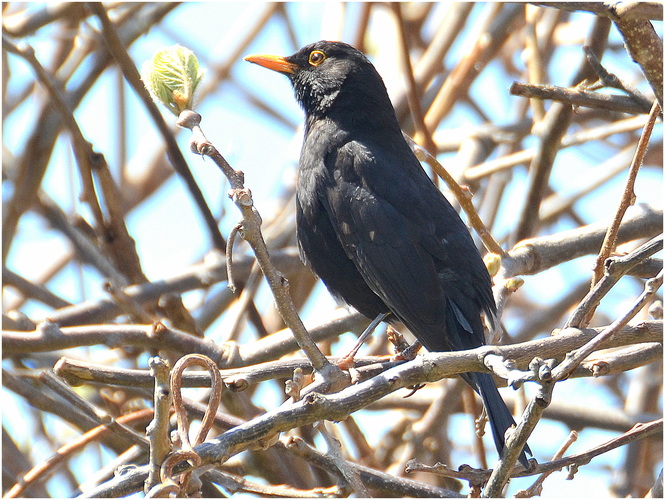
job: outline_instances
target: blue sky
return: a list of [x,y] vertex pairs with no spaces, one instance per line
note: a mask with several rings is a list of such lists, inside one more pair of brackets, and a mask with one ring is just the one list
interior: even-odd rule
[[[131,47],[130,53],[139,67],[162,47],[179,43],[195,51],[203,68],[222,62],[231,62],[231,79],[212,91],[199,104],[204,132],[235,168],[244,171],[246,184],[253,191],[255,204],[266,221],[280,208],[279,194],[294,181],[302,134],[292,128],[303,120],[287,79],[239,59],[228,61],[265,4],[237,2],[183,4]],[[126,219],[149,279],[165,278],[200,260],[210,250],[210,241],[182,181],[175,176]],[[74,113],[87,138],[106,158],[113,172],[119,172],[121,157],[119,153],[118,73],[116,69],[106,72]],[[67,249],[67,242],[32,213],[24,216],[6,266],[29,279],[38,279]],[[338,3],[305,2],[286,5],[286,11],[293,22],[298,46],[323,38],[350,40],[360,11],[359,4],[348,4],[345,11]],[[125,155],[129,175],[140,175],[146,163],[159,151],[162,141],[133,92],[125,85],[127,140]],[[80,188],[67,133],[59,139],[42,187],[65,210],[88,216],[86,208],[78,199]],[[178,142],[214,214],[224,213],[220,226],[225,237],[239,216],[226,195],[228,186],[212,161],[188,154],[188,131],[179,131]],[[599,175],[596,169],[613,149],[597,144],[560,153],[551,178],[551,186],[561,194],[572,193],[586,179]],[[483,109],[494,123],[509,123],[515,119],[518,98],[508,95],[509,83],[501,66],[493,62],[486,68],[471,89],[471,95],[486,104]],[[405,83],[389,47],[396,47],[389,13],[377,7],[370,23],[367,52],[384,78],[391,95],[396,95]],[[589,278],[593,257],[587,257],[527,279],[521,294],[543,305],[556,300],[574,283]],[[610,482],[604,467],[619,460],[624,451],[615,451],[585,466],[572,483],[564,480],[566,473],[558,473],[546,481],[545,497],[579,495],[597,498]],[[53,291],[73,302],[103,296],[99,274],[69,265],[49,284]],[[555,54],[556,74],[549,74],[552,84],[567,85],[580,60],[580,45],[572,38],[585,36],[590,25],[588,14],[575,14],[570,25],[571,43]],[[619,175],[616,180],[574,205],[586,221],[607,220],[614,209],[626,175]],[[3,132],[4,146],[10,154],[21,155],[26,139],[25,131],[33,129],[37,101],[28,101],[7,118]],[[297,48],[291,41],[282,20],[273,17],[244,53],[262,52],[288,55]],[[558,385],[554,396],[574,400],[583,392],[589,405],[613,405],[612,395],[595,380],[577,380]],[[539,460],[547,460],[567,433],[563,426],[543,420],[530,440]],[[644,168],[636,187],[638,201],[662,206],[662,169]],[[630,77],[645,93],[649,91],[621,50],[613,50],[602,60],[609,70],[622,74],[630,69]],[[461,104],[444,119],[440,129],[470,127],[480,122],[477,115]],[[605,300],[600,310],[611,316],[615,310],[622,310],[640,290],[636,282]],[[10,56],[11,79],[8,93],[9,97],[34,77],[24,63]],[[51,58],[53,35],[47,27],[28,39],[43,64]],[[313,320],[336,307],[321,285],[315,299],[304,311],[305,320]],[[614,433],[585,429],[578,451],[610,439]],[[512,227],[514,210],[504,205],[498,214],[497,237]],[[283,115],[288,125],[274,119],[247,100],[248,92]],[[518,200],[524,193],[526,172],[518,167],[511,185],[512,195]],[[49,312],[41,304],[29,303],[22,311],[38,320]],[[447,64],[453,64],[466,49],[460,37],[448,55]],[[459,416],[456,428],[471,439],[467,416]],[[437,5],[426,30],[434,30],[443,5]],[[195,306],[201,299],[201,292],[186,294],[184,303]],[[454,172],[455,154],[443,154],[439,159]],[[468,29],[482,20],[485,10],[476,8]],[[381,428],[382,416],[369,415],[366,425]],[[509,331],[523,321],[508,314],[505,321]],[[547,229],[554,232],[572,228],[572,223],[563,222]],[[3,181],[3,202],[11,195],[11,188]],[[529,480],[515,483],[510,490],[530,485]],[[514,65],[523,65],[521,53],[514,54]],[[613,30],[611,42],[621,44],[617,33]],[[4,293],[5,303],[14,299],[11,292]],[[653,137],[663,136],[658,124]],[[162,108],[169,124],[174,119]],[[529,138],[525,145],[535,144],[536,138]],[[78,71],[83,75],[89,60]],[[268,298],[264,287],[259,297]]]

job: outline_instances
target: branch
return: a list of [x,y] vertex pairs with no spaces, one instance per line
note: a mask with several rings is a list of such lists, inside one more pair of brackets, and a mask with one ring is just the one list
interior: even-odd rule
[[[33,332],[25,332],[2,330],[3,355],[13,355],[27,353],[44,352],[83,346],[106,345],[110,347],[125,346],[141,346],[145,348],[160,348],[167,344],[170,349],[185,353],[199,353],[208,356],[219,366],[224,366],[224,361],[230,357],[227,346],[218,346],[212,340],[198,338],[160,324],[156,325],[106,325],[58,328],[52,324],[48,325],[43,324]],[[519,363],[527,364],[535,356],[546,358],[558,358],[566,353],[583,345],[601,332],[602,328],[575,329],[555,330],[553,336],[513,345],[497,346],[484,346],[478,349],[438,354],[448,356],[461,356],[456,360],[463,362],[473,358],[474,363],[465,365],[461,371],[488,371],[481,359],[487,354],[497,353],[507,359],[512,359]],[[645,321],[621,328],[620,333],[606,346],[611,347],[646,342],[662,342],[662,321]],[[280,335],[287,335],[289,330],[284,330]],[[290,353],[298,349],[295,344]]]
[[[561,142],[561,149],[567,148],[588,142],[601,140],[613,135],[629,132],[643,128],[648,118],[647,116],[639,115],[611,123],[574,132],[564,136]],[[525,164],[532,161],[536,154],[537,148],[530,148],[487,161],[483,163],[467,169],[464,172],[464,178],[473,181],[521,164]]]
[[648,114],[651,107],[636,99],[631,96],[604,94],[586,90],[581,88],[567,88],[545,84],[530,84],[514,82],[509,89],[512,95],[560,102],[574,106],[581,106],[590,108],[603,109],[609,111],[633,114]]
[[531,2],[535,5],[546,7],[550,7],[572,12],[581,11],[590,12],[600,16],[607,17],[614,20],[615,16],[620,16],[628,18],[640,19],[663,20],[663,6],[661,2],[651,2],[647,1],[641,2],[634,1],[626,2],[618,2],[609,4],[605,2],[576,2]]
[[552,375],[553,379],[557,381],[566,379],[578,365],[592,352],[596,350],[631,320],[646,304],[655,294],[662,284],[663,278],[663,271],[661,270],[657,277],[647,280],[644,290],[630,309],[608,326],[595,338],[583,347],[573,353],[567,355],[566,360],[554,369]]
[[[382,495],[393,497],[459,498],[463,496],[456,492],[451,490],[404,478],[397,477],[393,475],[361,465],[353,463],[348,463],[349,467],[353,468],[360,478],[360,480],[370,488]],[[292,453],[306,460],[311,464],[343,480],[344,479],[331,458],[307,444],[302,438],[297,437],[283,438],[279,444]]]
[[[113,433],[115,428],[109,423],[94,428],[75,439],[60,447],[54,455],[35,466],[22,477],[20,481],[16,484],[5,494],[4,498],[17,498],[25,495],[24,491],[36,483],[44,481],[49,478],[55,468],[60,464],[71,458],[75,454],[83,450],[92,443],[99,441],[104,437]],[[152,409],[143,409],[135,412],[120,416],[112,422],[116,425],[137,425],[146,422],[152,417],[153,413]]]
[[632,268],[663,248],[663,236],[659,235],[643,245],[624,256],[610,257],[604,261],[604,275],[595,285],[578,305],[565,324],[563,328],[585,326],[589,322],[583,322],[583,318],[590,317],[590,314],[621,277],[629,273]]
[[[346,388],[340,392],[328,395],[310,393],[303,400],[296,403],[285,404],[258,417],[251,421],[230,430],[218,437],[196,448],[204,463],[214,462],[244,450],[252,443],[267,436],[312,423],[322,419],[341,421],[349,415],[388,394],[402,388],[438,380],[443,377],[469,371],[487,371],[481,360],[485,354],[498,351],[508,357],[516,353],[512,346],[501,347],[486,346],[481,348],[465,351],[429,354],[421,356],[414,360],[392,368],[366,381]],[[572,330],[560,337],[554,337],[528,342],[519,346],[518,351],[522,360],[531,360],[534,352],[540,352],[545,357],[549,357],[552,348],[558,344],[558,348],[563,347],[564,339],[578,344],[587,333]],[[652,336],[643,331],[642,340]],[[658,325],[662,336],[662,324]],[[616,338],[611,342],[622,342]]]
[[215,344],[212,340],[199,338],[174,328],[169,328],[160,323],[149,325],[101,325],[59,328],[54,323],[43,322],[38,325],[36,330],[32,332],[3,331],[3,350],[5,355],[11,353],[18,354],[44,352],[84,346],[99,345],[104,345],[110,348],[133,345],[153,349],[160,349],[166,347],[183,353],[194,352],[204,354],[214,360],[218,365],[224,361],[226,348]]
[[[502,265],[497,277],[502,279],[519,275],[533,275],[560,264],[588,254],[597,253],[600,248],[608,227],[607,223],[596,223],[567,231],[563,231],[552,235],[528,239],[518,242],[513,249],[509,251],[509,259],[502,259]],[[642,204],[637,204],[629,209],[619,229],[617,244],[620,244],[640,238],[652,238],[662,232],[662,209]]]
[[[3,46],[9,51],[23,58],[33,69],[41,82],[49,93],[50,99],[72,137],[72,147],[83,186],[82,199],[87,203],[94,217],[98,236],[103,246],[106,247],[116,266],[123,274],[122,280],[115,285],[120,286],[130,283],[146,282],[134,242],[129,234],[123,218],[116,187],[110,177],[109,169],[103,154],[97,153],[85,137],[76,120],[60,85],[52,75],[48,73],[37,59],[33,48],[27,45],[23,48],[16,47],[3,33]],[[94,178],[103,192],[104,208],[100,204]]]
[[[529,437],[542,417],[544,411],[551,402],[554,385],[551,381],[547,364],[542,364],[537,374],[539,385],[536,395],[532,397],[517,424],[516,428],[507,436],[505,446],[501,453],[498,463],[492,472],[482,493],[483,498],[496,498],[500,496],[504,488],[512,476],[515,465]],[[530,367],[535,371],[539,361],[536,357]],[[529,472],[532,466],[528,468]]]
[[[179,293],[201,288],[205,289],[217,283],[228,280],[226,264],[224,260],[217,258],[218,254],[212,253],[206,257],[203,263],[194,265],[177,275],[139,285],[131,285],[122,289],[123,293],[138,303],[142,304],[151,301],[155,301],[165,294],[170,293]],[[117,302],[109,298],[104,298],[83,302],[47,313],[46,317],[53,322],[61,326],[70,326],[109,322],[123,313]],[[272,251],[272,259],[281,271],[285,273],[303,269],[303,265],[298,256],[298,250],[294,247]],[[247,255],[234,258],[234,275],[237,280],[246,280],[256,257]]]
[[[145,431],[150,443],[149,465],[150,471],[144,487],[146,493],[154,486],[160,482],[160,469],[163,461],[171,450],[171,443],[169,437],[170,411],[172,394],[169,389],[169,368],[167,362],[156,356],[149,359],[150,374],[153,379],[154,391],[153,401],[154,417]],[[59,361],[54,367],[54,371],[60,376],[58,372]],[[65,378],[70,384],[72,379]]]
[[[649,20],[637,17],[618,14],[614,20],[614,23],[624,39],[626,49],[629,55],[639,66],[651,87],[661,108],[663,104],[663,43]],[[662,15],[662,4],[661,6],[661,17]]]
[[[566,467],[576,471],[579,466],[587,464],[594,458],[598,456],[637,440],[646,438],[662,432],[663,426],[663,419],[658,419],[647,423],[638,423],[625,433],[585,452],[538,464],[526,471],[516,472],[512,477],[526,477],[534,475],[547,474],[561,470]],[[459,471],[455,471],[442,464],[437,464],[433,466],[427,466],[415,461],[411,461],[407,472],[421,471],[432,472],[447,477],[452,477],[468,481],[473,484],[481,483],[487,480],[494,470],[480,470],[476,469]],[[573,471],[568,479],[572,479]],[[499,491],[496,496],[499,497],[501,492]]]
[[249,244],[257,257],[257,261],[269,285],[275,299],[276,307],[285,323],[292,331],[300,347],[305,353],[316,370],[322,374],[324,380],[334,384],[345,382],[340,380],[341,370],[329,363],[305,328],[294,305],[289,293],[289,285],[286,279],[275,267],[270,259],[269,253],[261,232],[261,217],[254,206],[250,190],[244,186],[244,174],[233,169],[215,147],[205,137],[200,127],[201,116],[190,110],[184,110],[180,115],[177,122],[179,126],[187,128],[192,131],[191,147],[194,152],[210,157],[221,170],[230,182],[231,188],[229,195],[242,213],[242,236]]

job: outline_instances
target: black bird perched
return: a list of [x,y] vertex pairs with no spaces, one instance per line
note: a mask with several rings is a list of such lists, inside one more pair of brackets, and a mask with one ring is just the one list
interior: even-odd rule
[[[367,58],[352,46],[339,42],[320,41],[302,48],[291,56],[251,55],[246,60],[288,76],[306,116],[305,135],[300,158],[296,195],[298,244],[302,258],[324,282],[331,293],[371,319],[389,312],[402,322],[429,351],[449,351],[475,348],[485,344],[482,311],[492,324],[496,324],[496,309],[491,288],[491,278],[466,227],[455,210],[426,174],[402,135],[394,110],[381,77]],[[466,373],[461,376],[480,394],[488,414],[497,451],[503,450],[505,431],[515,423],[489,373]],[[527,468],[526,454],[522,450],[519,461]]]

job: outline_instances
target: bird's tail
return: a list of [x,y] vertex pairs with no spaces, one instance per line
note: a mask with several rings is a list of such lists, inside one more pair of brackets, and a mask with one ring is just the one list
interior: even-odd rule
[[[467,373],[468,381],[471,385],[477,389],[483,401],[490,423],[494,440],[497,450],[500,456],[505,445],[505,431],[516,424],[510,412],[502,398],[491,376],[486,373]],[[528,469],[528,461],[525,453],[533,454],[526,444],[524,448],[520,453],[519,460],[524,467]]]

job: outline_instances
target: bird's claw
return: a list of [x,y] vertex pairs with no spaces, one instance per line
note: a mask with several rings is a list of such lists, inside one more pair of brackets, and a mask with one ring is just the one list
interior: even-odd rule
[[404,396],[403,397],[403,398],[407,398],[412,396],[419,390],[425,387],[426,384],[418,384],[416,385],[407,387],[407,389],[410,389],[410,392]]

